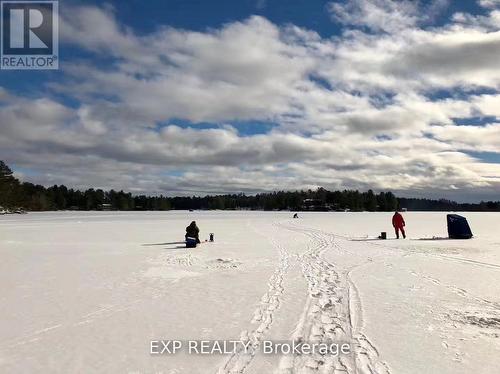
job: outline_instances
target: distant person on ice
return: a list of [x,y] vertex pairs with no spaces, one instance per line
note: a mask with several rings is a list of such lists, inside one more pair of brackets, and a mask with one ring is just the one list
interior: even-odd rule
[[396,211],[392,218],[392,224],[395,230],[396,236],[398,240],[399,238],[399,232],[400,230],[404,238],[406,238],[405,229],[404,231],[405,223],[403,216],[398,212],[400,211]]
[[192,221],[190,225],[186,227],[186,236],[185,234],[186,239],[186,241],[188,237],[195,238],[197,243],[200,243],[199,234],[199,229],[197,226],[195,221]]

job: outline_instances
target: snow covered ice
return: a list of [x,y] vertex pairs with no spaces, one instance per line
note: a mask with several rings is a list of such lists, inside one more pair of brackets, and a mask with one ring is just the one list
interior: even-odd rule
[[[470,240],[446,240],[446,213],[405,212],[408,240],[395,240],[391,227],[391,213],[303,213],[293,221],[291,212],[59,212],[0,217],[0,373],[393,373],[497,373],[500,366],[500,213],[465,213],[475,236]],[[227,355],[189,355],[185,352],[168,355],[150,355],[150,342],[161,339],[182,340],[225,340],[251,342],[249,351],[239,350]],[[353,350],[350,355],[265,355],[258,350],[264,341],[321,343],[329,341],[348,342]],[[195,219],[201,230],[202,241],[215,232],[215,243],[204,243],[195,249],[183,248],[184,227]],[[390,240],[372,240],[385,230]]]

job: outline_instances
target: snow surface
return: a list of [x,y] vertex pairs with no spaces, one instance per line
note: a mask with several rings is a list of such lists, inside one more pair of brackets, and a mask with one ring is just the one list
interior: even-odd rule
[[[390,226],[391,213],[300,213],[300,218],[293,220],[288,212],[78,212],[35,213],[19,216],[0,216],[0,373],[410,373],[498,373],[500,365],[500,213],[463,213],[468,219],[475,236],[472,240],[446,240],[446,213],[404,213],[409,239],[396,241]],[[150,355],[150,341],[164,339],[241,339],[252,341],[250,354],[239,351],[232,355]],[[258,350],[264,340],[287,341],[323,341],[327,339],[350,342],[354,353],[340,357],[315,355],[297,356],[264,355]],[[187,250],[181,243],[185,228],[192,219],[198,222],[202,239],[207,239],[210,232],[215,233],[215,241]],[[382,231],[388,231],[389,241],[372,240]]]

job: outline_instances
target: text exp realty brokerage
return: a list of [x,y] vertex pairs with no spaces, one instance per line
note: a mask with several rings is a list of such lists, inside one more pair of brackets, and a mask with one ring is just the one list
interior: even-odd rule
[[347,355],[351,353],[351,346],[347,343],[336,343],[332,342],[324,343],[311,343],[291,341],[287,342],[276,342],[268,340],[261,341],[258,346],[254,346],[251,341],[231,340],[152,340],[150,343],[150,355],[170,355],[182,352],[193,355],[228,355],[240,352],[247,353],[260,349],[264,354],[285,355],[291,354],[296,355],[311,355],[315,354],[339,356],[340,354]]

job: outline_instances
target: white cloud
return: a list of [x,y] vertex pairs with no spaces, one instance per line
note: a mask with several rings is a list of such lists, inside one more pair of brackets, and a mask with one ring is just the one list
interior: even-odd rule
[[485,8],[495,8],[500,7],[500,0],[479,0],[479,5]]
[[374,0],[348,0],[343,2],[333,2],[329,3],[328,8],[334,20],[346,25],[364,26],[375,31],[382,31],[393,32],[413,26],[418,22],[418,8],[416,2],[408,1]]
[[[498,122],[477,126],[456,126],[453,119],[485,116],[499,118],[500,56],[500,33],[473,16],[455,20],[446,26],[422,29],[418,25],[424,21],[414,2],[364,1],[343,2],[333,10],[341,23],[370,28],[371,32],[352,30],[331,39],[323,38],[313,31],[293,26],[278,26],[259,16],[230,23],[218,29],[196,32],[165,27],[142,36],[118,22],[112,10],[81,6],[64,19],[61,31],[64,41],[113,61],[105,67],[93,64],[92,60],[64,62],[65,80],[49,84],[49,92],[65,94],[81,102],[75,110],[50,96],[36,99],[18,97],[0,89],[0,148],[6,161],[41,172],[33,179],[46,184],[63,183],[78,187],[92,186],[158,193],[231,192],[237,191],[252,192],[289,188],[306,188],[320,185],[331,188],[389,189],[418,194],[443,192],[452,185],[456,197],[465,196],[475,189],[475,196],[489,196],[498,186],[498,166],[470,156],[466,152],[499,152]],[[242,136],[232,121],[260,121],[277,123],[275,128],[263,134]],[[184,128],[175,125],[177,117],[185,121],[214,123],[213,128]],[[361,15],[373,6],[376,18],[370,14],[361,24]],[[449,98],[441,98],[441,91],[450,93]]]
[[465,13],[457,13],[453,15],[453,20],[456,24],[463,25],[467,27],[474,27],[483,31],[487,31],[494,32],[500,30],[500,10],[490,10],[488,14],[484,15],[473,15]]
[[414,27],[418,24],[431,21],[448,5],[448,0],[435,0],[425,5],[421,1],[415,0],[403,0],[399,1],[389,0],[345,0],[338,2],[331,2],[326,6],[333,20],[348,26],[363,27],[375,32],[381,32],[396,33]]
[[436,127],[431,130],[432,134],[438,139],[451,145],[455,149],[459,149],[480,152],[498,152],[500,149],[500,123],[494,123],[483,126],[454,126],[450,125],[441,127]]
[[[71,35],[71,40],[90,50],[98,50],[102,53],[109,53],[119,59],[114,69],[99,72],[86,65],[75,65],[68,68],[68,73],[84,80],[77,90],[81,95],[92,96],[99,94],[117,95],[128,104],[129,111],[140,115],[137,120],[149,121],[162,120],[166,118],[180,117],[195,121],[219,121],[229,119],[271,119],[287,110],[290,95],[299,88],[302,79],[313,69],[315,61],[308,54],[306,47],[300,45],[300,40],[293,44],[287,44],[284,40],[287,36],[278,27],[261,17],[253,17],[244,22],[235,22],[215,31],[204,33],[190,32],[168,28],[141,38],[131,35],[127,37],[117,32],[120,28],[108,13],[97,18],[105,25],[101,27],[92,22],[90,26],[84,20],[93,16],[96,11],[79,13],[81,18],[74,24],[69,24],[63,33]],[[105,36],[93,38],[93,29]],[[71,94],[76,87],[65,88]],[[302,39],[302,35],[296,34],[296,38]],[[114,47],[106,49],[106,43]]]

